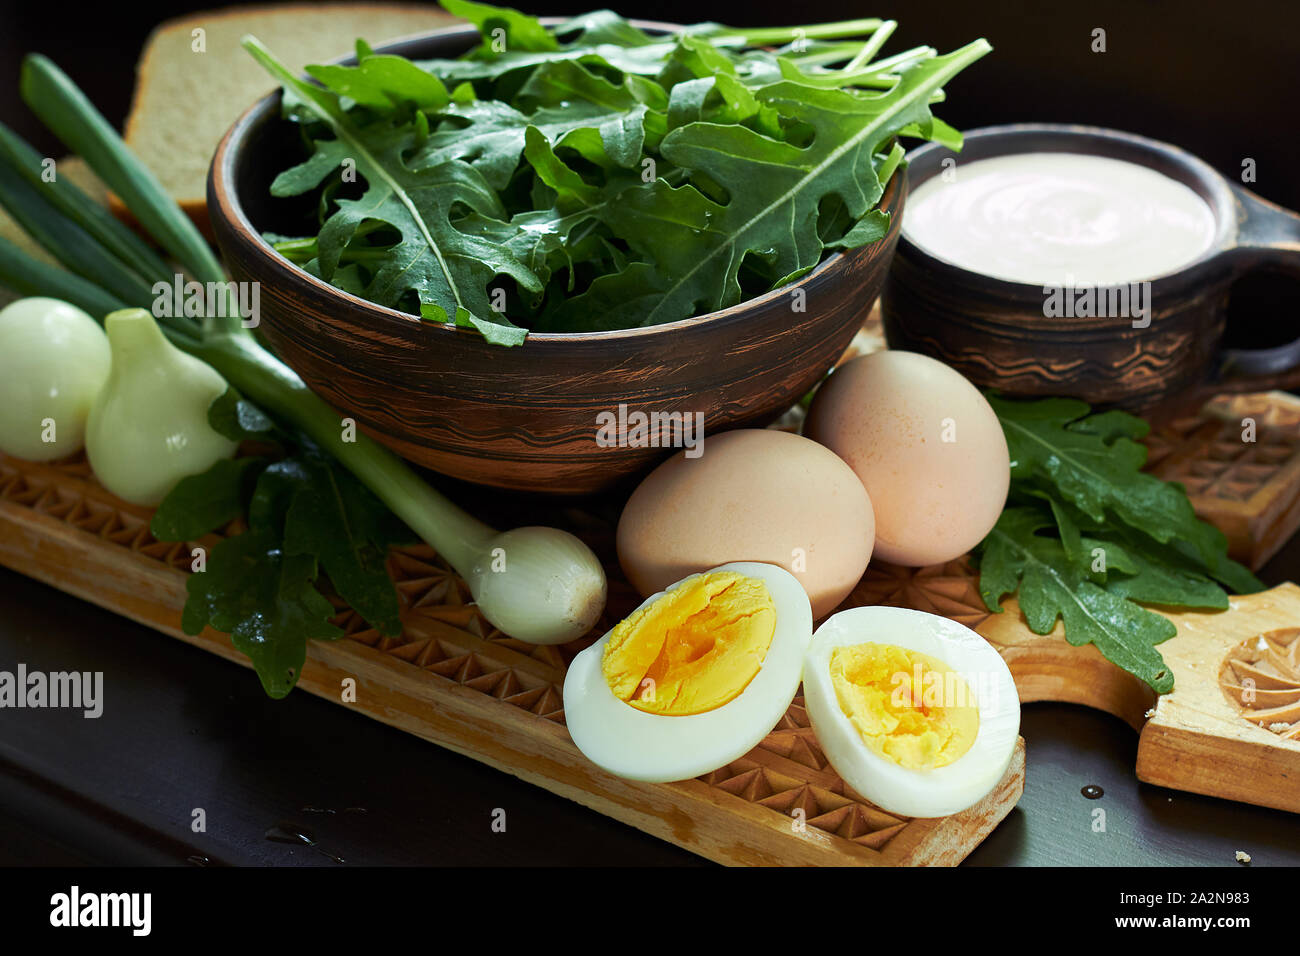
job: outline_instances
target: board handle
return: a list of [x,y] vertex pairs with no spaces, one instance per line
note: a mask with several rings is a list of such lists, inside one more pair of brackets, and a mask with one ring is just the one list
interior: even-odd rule
[[1016,598],[1010,598],[1002,603],[1002,614],[993,614],[973,628],[1000,653],[1010,670],[1022,704],[1044,701],[1078,704],[1112,714],[1138,731],[1142,730],[1158,697],[1145,682],[1106,659],[1094,645],[1075,646],[1066,642],[1060,621],[1051,633],[1039,636],[1028,629]]

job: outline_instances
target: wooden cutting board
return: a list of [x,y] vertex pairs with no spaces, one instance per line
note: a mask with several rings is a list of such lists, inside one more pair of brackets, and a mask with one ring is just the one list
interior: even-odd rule
[[1162,479],[1183,484],[1198,515],[1221,529],[1228,538],[1230,556],[1258,571],[1300,527],[1300,398],[1281,392],[1221,396],[1208,403],[1198,414],[1178,417],[1155,428],[1145,441],[1149,449],[1148,470]]
[[990,614],[979,596],[976,576],[965,559],[930,568],[873,567],[848,601],[854,604],[884,604],[919,608],[956,619],[973,628],[997,648],[1010,668],[1022,702],[1051,701],[1081,704],[1115,714],[1140,733],[1136,772],[1140,781],[1300,813],[1300,587],[1291,582],[1258,594],[1233,597],[1227,612],[1164,612],[1177,626],[1177,635],[1158,646],[1175,677],[1175,691],[1158,698],[1148,685],[1106,660],[1093,646],[1070,646],[1060,623],[1046,636],[1029,631],[1014,599],[1006,601],[1000,614]]
[[[760,746],[736,762],[698,779],[659,785],[626,781],[594,767],[572,744],[564,724],[562,689],[566,664],[577,652],[640,602],[612,562],[612,528],[587,515],[578,529],[610,564],[611,595],[605,618],[588,640],[561,647],[529,646],[495,633],[472,605],[462,582],[427,546],[393,550],[388,563],[402,601],[404,632],[396,638],[380,636],[338,600],[335,622],[346,631],[345,640],[311,643],[298,687],[524,779],[719,863],[756,865],[956,865],[1011,811],[1023,791],[1025,756],[1021,740],[1005,777],[981,803],[953,817],[920,820],[888,814],[853,793],[830,767],[812,731],[800,697]],[[156,542],[148,532],[149,511],[120,501],[97,486],[83,458],[45,466],[0,456],[0,563],[236,663],[248,664],[225,636],[209,629],[194,638],[180,631],[180,618],[193,545],[213,546],[217,536],[186,544]],[[344,701],[343,687],[355,680],[355,701]]]
[[[731,765],[699,779],[660,786],[634,783],[607,775],[581,757],[565,731],[561,689],[566,665],[586,642],[556,648],[525,645],[494,632],[470,603],[462,582],[428,547],[395,549],[388,563],[403,603],[404,632],[394,639],[379,635],[339,601],[336,620],[348,638],[311,644],[301,688],[501,769],[721,863],[739,864],[937,865],[958,863],[1013,808],[1024,786],[1023,741],[1001,785],[979,805],[956,817],[912,821],[885,813],[847,789],[821,753],[799,698],[762,745]],[[1117,715],[1140,731],[1138,778],[1166,786],[1300,812],[1300,742],[1293,722],[1252,722],[1252,710],[1289,706],[1287,678],[1256,679],[1260,708],[1242,705],[1242,678],[1228,658],[1250,667],[1272,652],[1286,669],[1300,652],[1300,588],[1289,584],[1260,595],[1236,598],[1224,614],[1171,614],[1179,633],[1160,648],[1175,672],[1176,691],[1157,702],[1149,688],[1104,659],[1093,647],[1070,647],[1060,629],[1044,637],[1029,632],[1013,600],[996,616],[983,606],[970,565],[964,560],[919,570],[875,563],[843,606],[890,604],[932,611],[974,627],[1007,659],[1023,702],[1050,700],[1085,704]],[[178,627],[191,544],[157,543],[148,533],[149,511],[116,500],[95,483],[83,459],[40,465],[0,457],[0,563],[240,664],[248,663],[224,636],[210,630],[191,638]],[[613,561],[611,520],[571,509],[571,526],[605,558],[611,581],[610,603],[597,635],[639,603]],[[1275,501],[1290,481],[1291,465],[1277,449],[1290,439],[1269,438],[1271,471],[1247,473],[1256,488],[1244,500]],[[1183,444],[1175,467],[1194,472],[1199,458],[1188,452],[1189,435],[1219,436],[1220,424],[1180,423]],[[1247,409],[1277,428],[1292,399],[1264,397]],[[356,702],[342,702],[342,681],[357,681]],[[1201,508],[1220,494],[1208,486],[1197,489]],[[1271,522],[1259,519],[1249,527],[1273,535]]]
[[[1175,675],[1175,692],[1158,699],[1147,685],[1110,663],[1093,647],[1072,647],[1059,623],[1050,635],[1036,635],[1028,629],[1014,599],[1004,603],[1002,615],[990,614],[979,596],[976,577],[965,560],[933,568],[912,569],[874,564],[846,605],[886,604],[923,609],[956,619],[978,631],[997,647],[1012,671],[1022,702],[1053,701],[1076,703],[1111,712],[1140,732],[1136,774],[1145,782],[1300,813],[1300,588],[1290,583],[1260,594],[1234,598],[1225,613],[1167,613],[1179,631],[1159,648]],[[1148,450],[1147,470],[1164,480],[1182,483],[1198,516],[1225,532],[1231,556],[1257,571],[1300,527],[1300,398],[1283,392],[1217,396],[1198,411],[1159,422],[1145,440]],[[886,348],[877,306],[848,350],[846,358]]]

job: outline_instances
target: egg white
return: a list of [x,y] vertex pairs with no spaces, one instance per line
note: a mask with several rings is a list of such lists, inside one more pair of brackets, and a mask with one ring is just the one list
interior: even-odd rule
[[[957,813],[977,803],[997,785],[1009,766],[1019,734],[1020,700],[1008,668],[996,650],[977,633],[959,623],[925,612],[900,608],[876,606],[850,609],[831,616],[817,631],[804,659],[804,702],[819,743],[832,766],[850,787],[885,811],[907,817],[937,817]],[[870,642],[896,646],[936,658],[966,678],[979,712],[979,729],[969,751],[948,765],[932,770],[910,770],[872,751],[839,706],[830,672],[830,657],[835,648]],[[967,675],[980,675],[983,682],[972,683]]]
[[[773,600],[776,620],[772,642],[757,674],[739,695],[719,708],[693,715],[671,716],[644,712],[616,697],[601,672],[602,656],[613,630],[575,657],[568,670],[563,690],[566,725],[575,744],[594,763],[619,777],[648,782],[667,782],[692,778],[723,767],[750,751],[775,727],[792,703],[800,683],[803,657],[813,636],[809,597],[796,578],[778,566],[750,561],[726,564],[703,573],[733,572],[763,581]],[[660,592],[644,600],[642,607],[659,599],[665,592]],[[700,575],[691,575],[668,590]]]

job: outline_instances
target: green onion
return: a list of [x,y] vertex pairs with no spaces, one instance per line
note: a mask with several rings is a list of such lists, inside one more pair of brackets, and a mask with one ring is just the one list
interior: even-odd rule
[[65,266],[131,305],[149,307],[154,299],[151,285],[113,256],[85,230],[58,212],[38,190],[21,177],[6,174],[0,169],[0,201],[12,217],[26,232]]
[[14,132],[0,122],[0,160],[40,190],[47,200],[62,213],[80,226],[126,265],[142,276],[163,275],[169,270],[166,264],[145,241],[74,184],[59,176],[56,166],[54,179],[47,181],[43,178],[44,166],[42,157]]
[[196,278],[203,282],[225,282],[225,275],[217,259],[190,220],[166,193],[156,177],[121,141],[116,132],[75,84],[49,58],[31,53],[23,61],[20,84],[22,99],[62,141],[87,161],[107,186],[117,194],[148,233]]
[[93,316],[101,318],[110,312],[126,307],[126,303],[92,283],[68,271],[35,258],[7,239],[0,237],[0,284],[24,296],[46,296],[63,300],[77,306]]

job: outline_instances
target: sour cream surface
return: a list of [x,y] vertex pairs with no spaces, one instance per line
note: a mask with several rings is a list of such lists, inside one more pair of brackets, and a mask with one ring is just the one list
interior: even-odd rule
[[1143,165],[1080,153],[1018,153],[962,163],[920,185],[907,199],[902,226],[906,238],[929,253],[968,270],[1011,281],[1054,286],[1112,285],[1152,279],[1175,271],[1201,256],[1212,245],[1216,222],[1208,204],[1188,186]]

